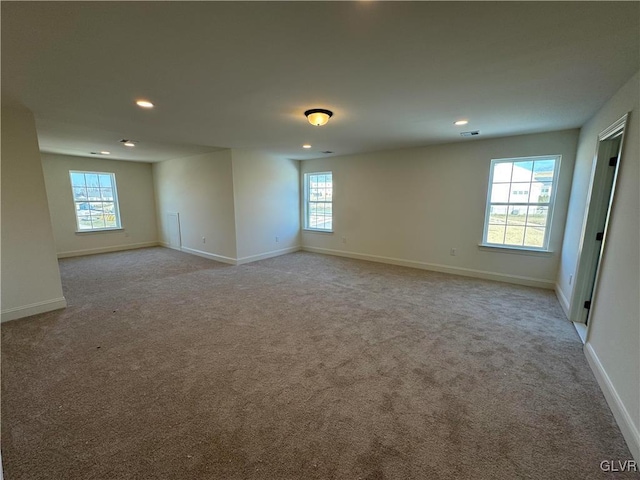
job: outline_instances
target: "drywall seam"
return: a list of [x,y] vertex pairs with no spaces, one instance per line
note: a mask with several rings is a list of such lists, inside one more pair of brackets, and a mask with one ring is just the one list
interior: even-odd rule
[[15,320],[34,315],[60,309],[66,308],[67,304],[66,299],[62,297],[52,299],[8,309],[1,312],[1,322],[5,322]]
[[591,344],[587,342],[584,347],[584,353],[609,406],[619,427],[635,460],[640,463],[640,433],[637,426],[633,422],[632,418],[623,403],[608,375]]
[[142,242],[144,243],[139,243],[96,248],[77,250],[73,251],[61,252],[57,254],[57,258],[65,258],[89,255],[112,252],[159,246],[159,242]]
[[556,294],[557,298],[567,319],[569,318],[569,302],[566,296],[557,282],[554,289]]
[[352,258],[415,268],[452,274],[504,282],[547,289],[553,289],[555,284],[551,281],[529,277],[520,276],[449,266],[395,258],[371,255],[337,250],[303,246],[301,250],[312,252]]
[[303,248],[300,246],[294,246],[286,248],[255,255],[244,257],[237,259],[237,265],[240,265],[260,260],[274,257],[290,253],[296,252],[301,250]]

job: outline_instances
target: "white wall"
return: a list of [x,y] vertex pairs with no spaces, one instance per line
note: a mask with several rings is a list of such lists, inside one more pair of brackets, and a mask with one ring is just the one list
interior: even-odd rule
[[167,213],[179,213],[183,250],[225,262],[234,263],[237,256],[236,245],[232,161],[230,149],[210,153],[165,161],[153,164],[153,174],[160,242],[169,244],[167,218]]
[[[333,170],[334,190],[334,234],[328,234],[303,231],[302,246],[308,250],[353,256],[467,275],[553,288],[557,272],[578,135],[578,129],[557,132],[464,142],[460,143],[306,161],[301,163],[301,173]],[[482,237],[490,163],[490,159],[541,155],[562,154],[559,185],[549,247],[554,253],[533,255],[479,247]],[[450,248],[456,248],[457,256],[450,256]]]
[[235,203],[235,214],[238,262],[243,263],[300,249],[300,204],[299,161],[279,158],[254,150],[232,149],[233,169],[233,183]]
[[592,161],[597,147],[598,134],[626,113],[631,112],[626,132],[613,205],[611,212],[596,294],[592,302],[585,352],[634,456],[640,462],[640,332],[640,306],[638,300],[640,292],[640,222],[639,218],[640,198],[639,180],[640,176],[640,110],[639,106],[640,74],[636,74],[581,130],[563,252],[562,266],[558,278],[558,284],[570,298],[572,287],[568,285],[567,277],[575,271]]
[[63,296],[46,193],[38,143],[33,115],[27,110],[15,108],[3,108],[1,116],[2,143],[1,214],[2,218],[1,249],[2,258],[1,265],[2,286],[1,295],[2,322],[64,307],[66,302]]
[[[41,153],[42,163],[58,258],[157,245],[158,240],[152,170],[151,164],[146,163],[118,161],[95,158],[71,156]],[[69,177],[69,170],[110,172],[115,173],[122,229],[121,231],[90,232],[76,233],[77,228],[71,187]]]

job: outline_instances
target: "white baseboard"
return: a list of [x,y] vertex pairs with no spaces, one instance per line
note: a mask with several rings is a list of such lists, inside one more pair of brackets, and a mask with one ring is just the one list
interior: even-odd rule
[[31,304],[12,308],[1,311],[1,322],[6,322],[50,311],[66,308],[67,304],[66,300],[63,296],[58,298],[52,299]]
[[554,291],[555,289],[556,296],[560,304],[563,311],[568,319],[569,317],[569,313],[570,307],[569,302],[566,296],[557,283],[555,285]]
[[582,323],[572,322],[573,325],[581,340],[583,344],[585,344],[587,340],[587,325]]
[[296,246],[272,251],[261,254],[244,257],[237,259],[237,265],[240,265],[256,261],[274,257],[290,253],[296,252],[301,250],[303,248],[300,246]]
[[89,255],[136,249],[159,246],[159,242],[147,242],[114,246],[79,250],[74,251],[60,252],[57,254],[57,258],[65,258]]
[[198,250],[182,246],[180,249],[181,251],[213,260],[224,263],[235,265],[237,264],[237,260],[234,258],[224,256]]
[[183,250],[179,247],[170,245],[171,244],[161,241],[157,243],[159,244],[158,245],[162,247],[167,248],[173,249],[178,251],[182,251]]
[[627,409],[618,394],[615,388],[597,355],[590,343],[586,343],[584,349],[584,353],[618,425],[636,462],[640,462],[640,434],[638,428],[634,423]]
[[303,246],[301,250],[312,252],[332,255],[396,265],[471,277],[498,281],[515,284],[548,289],[554,289],[555,282],[536,278],[491,272],[451,266],[387,257],[336,250],[313,247]]

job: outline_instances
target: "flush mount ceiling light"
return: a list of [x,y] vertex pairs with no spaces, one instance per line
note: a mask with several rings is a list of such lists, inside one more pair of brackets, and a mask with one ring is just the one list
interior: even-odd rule
[[132,140],[126,139],[122,139],[120,142],[124,144],[125,146],[130,147],[135,147],[137,142]]
[[326,124],[332,116],[334,112],[324,109],[311,109],[304,112],[304,114],[307,118],[310,123],[315,126],[321,126]]
[[137,100],[136,103],[140,107],[149,109],[154,107],[154,104],[151,102],[147,100],[139,99],[141,100]]
[[310,149],[312,146],[309,144],[306,144],[302,146],[304,149]]
[[453,125],[460,126],[468,124],[468,120],[459,120],[453,123],[455,124]]

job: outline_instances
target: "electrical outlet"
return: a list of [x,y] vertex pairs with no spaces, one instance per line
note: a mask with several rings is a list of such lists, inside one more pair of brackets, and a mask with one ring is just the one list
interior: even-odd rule
[[568,280],[569,285],[572,285],[573,278],[573,274],[569,275],[569,282]]
[[451,256],[456,256],[457,250],[456,248],[451,248],[450,253]]
[[205,244],[206,242],[206,237],[203,236],[202,239],[202,243]]
[[275,238],[275,242],[278,243],[279,242],[279,238],[277,235]]

